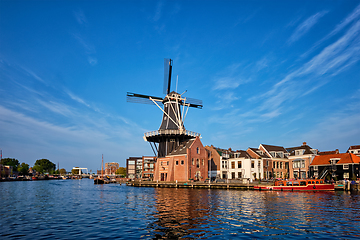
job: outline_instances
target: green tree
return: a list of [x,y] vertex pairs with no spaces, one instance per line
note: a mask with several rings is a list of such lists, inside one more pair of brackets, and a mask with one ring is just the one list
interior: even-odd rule
[[116,172],[115,174],[118,175],[122,175],[124,178],[126,175],[126,168],[122,167],[119,167]]
[[13,169],[17,170],[20,164],[18,160],[13,158],[3,158],[2,160],[1,158],[0,164],[8,166],[12,166],[13,168]]
[[20,175],[28,175],[29,173],[29,165],[25,163],[20,163],[22,164],[18,166],[17,171],[18,171]]
[[66,170],[63,168],[59,170],[61,176],[62,175],[66,175]]
[[51,174],[55,171],[56,165],[47,159],[39,159],[38,161],[37,159],[33,168],[36,171],[40,173],[44,173],[47,172]]

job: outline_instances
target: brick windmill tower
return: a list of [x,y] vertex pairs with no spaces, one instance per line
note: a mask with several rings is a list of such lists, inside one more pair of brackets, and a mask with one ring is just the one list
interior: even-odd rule
[[[163,113],[162,121],[158,130],[144,133],[144,140],[149,142],[155,155],[158,157],[164,157],[178,147],[183,142],[198,136],[200,137],[200,134],[185,129],[184,123],[189,107],[202,109],[203,105],[201,100],[183,97],[183,95],[186,91],[182,95],[174,91],[170,91],[172,68],[172,59],[164,59],[164,92],[166,95],[164,98],[127,92],[127,101],[130,102],[153,104],[157,106]],[[186,112],[182,116],[182,112]]]

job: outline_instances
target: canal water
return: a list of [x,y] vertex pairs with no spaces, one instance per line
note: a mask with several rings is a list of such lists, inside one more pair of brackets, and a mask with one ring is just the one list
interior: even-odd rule
[[118,184],[94,185],[92,180],[84,179],[82,180],[59,180],[20,182],[0,182],[0,239],[164,239],[281,239],[285,238],[302,239],[307,238],[330,239],[360,239],[360,195],[344,192],[277,192],[201,189],[145,188],[130,187]]

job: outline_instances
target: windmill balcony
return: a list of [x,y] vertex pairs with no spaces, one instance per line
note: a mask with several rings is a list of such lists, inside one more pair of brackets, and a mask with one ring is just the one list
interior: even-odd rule
[[185,135],[193,137],[197,137],[198,136],[200,137],[201,134],[191,131],[185,130],[181,131],[177,129],[164,129],[160,130],[152,131],[144,133],[145,138],[150,137],[162,135]]

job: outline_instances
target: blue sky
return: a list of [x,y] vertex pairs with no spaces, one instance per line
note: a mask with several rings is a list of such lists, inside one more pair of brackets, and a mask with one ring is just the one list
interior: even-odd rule
[[344,153],[350,145],[360,145],[360,1],[125,1],[0,1],[0,146],[4,157],[15,158],[32,166],[37,159],[46,158],[70,171],[73,166],[86,167],[93,171],[100,169],[102,153],[106,162],[118,162],[125,167],[125,159],[131,156],[152,155],[151,146],[141,138],[145,132],[159,129],[162,114],[156,106],[126,103],[126,91],[163,97],[163,58],[173,58],[173,91],[178,74],[178,92],[203,101],[204,109],[190,109],[185,121],[185,129],[201,133],[203,145],[245,150],[249,147],[258,147],[261,143],[289,147],[298,146],[305,142],[321,151],[338,149]]

